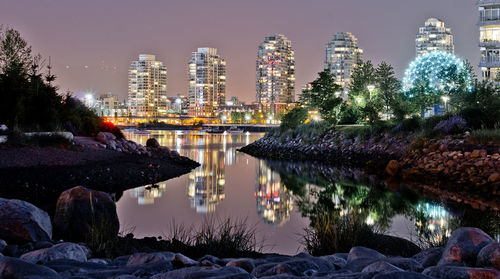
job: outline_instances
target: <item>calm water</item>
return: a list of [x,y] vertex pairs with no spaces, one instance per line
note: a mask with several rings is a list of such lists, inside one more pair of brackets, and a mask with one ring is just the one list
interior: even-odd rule
[[303,231],[315,217],[315,212],[328,211],[343,216],[354,216],[369,224],[377,225],[378,230],[415,241],[423,238],[433,241],[437,241],[457,226],[478,226],[498,238],[500,220],[498,212],[478,212],[464,206],[422,197],[407,188],[389,190],[381,183],[373,179],[351,171],[330,169],[319,171],[319,167],[312,164],[304,164],[280,162],[267,162],[235,151],[240,147],[259,139],[263,134],[224,135],[218,134],[202,134],[198,132],[152,131],[152,135],[140,135],[129,132],[125,133],[128,139],[144,144],[149,137],[155,137],[161,145],[166,146],[200,163],[200,167],[188,174],[160,183],[158,188],[151,188],[147,185],[126,191],[117,203],[117,207],[122,231],[132,231],[136,237],[153,236],[168,236],[173,224],[196,227],[208,217],[224,218],[229,217],[234,220],[245,220],[251,226],[255,226],[258,240],[264,240],[266,252],[294,254],[303,250],[301,243]]

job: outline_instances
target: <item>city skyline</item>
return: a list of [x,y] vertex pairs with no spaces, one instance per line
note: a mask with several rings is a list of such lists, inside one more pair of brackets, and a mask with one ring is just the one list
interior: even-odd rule
[[[36,51],[46,57],[51,56],[54,73],[58,76],[56,83],[62,93],[68,89],[75,92],[93,91],[98,94],[110,92],[124,99],[127,92],[127,68],[131,61],[141,53],[154,53],[159,61],[163,61],[168,70],[168,96],[179,94],[187,95],[189,86],[186,68],[192,49],[200,45],[217,48],[223,53],[228,64],[227,96],[236,96],[247,102],[255,101],[255,51],[264,36],[273,33],[280,33],[290,39],[295,51],[297,67],[296,80],[296,96],[305,84],[313,80],[318,72],[323,69],[324,45],[336,32],[350,32],[355,34],[365,52],[364,58],[375,63],[386,61],[394,66],[397,76],[401,77],[407,65],[414,57],[414,40],[417,30],[427,18],[434,17],[442,19],[455,33],[456,55],[469,60],[478,73],[480,51],[477,42],[479,35],[476,1],[419,1],[415,3],[401,3],[395,0],[384,0],[373,3],[365,1],[339,1],[335,3],[319,0],[309,4],[302,1],[288,1],[283,10],[291,12],[260,14],[255,13],[264,1],[253,1],[249,3],[238,1],[192,1],[188,3],[177,1],[153,5],[149,8],[142,4],[125,1],[118,7],[105,3],[88,1],[84,4],[53,0],[40,3],[33,1],[0,2],[0,16],[8,26],[19,30]],[[142,16],[130,23],[126,20],[139,6],[145,10],[151,12],[151,16]],[[186,22],[179,19],[190,11],[199,17]],[[281,6],[283,1],[266,2],[269,11]],[[220,28],[197,29],[203,20],[210,25],[220,25]],[[189,37],[183,36],[186,32],[192,33]],[[102,7],[98,10],[94,8],[98,4]],[[364,9],[359,9],[361,3]]]

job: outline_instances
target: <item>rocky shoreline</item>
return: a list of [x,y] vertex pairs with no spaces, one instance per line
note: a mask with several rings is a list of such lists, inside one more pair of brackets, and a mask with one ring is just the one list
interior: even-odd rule
[[303,140],[301,136],[283,138],[269,135],[239,150],[256,157],[274,159],[319,162],[323,164],[364,169],[369,174],[374,174],[383,179],[387,179],[388,183],[405,183],[431,186],[439,190],[445,190],[490,197],[495,196],[500,196],[500,146],[493,145],[483,146],[479,145],[465,144],[464,136],[454,138],[449,136],[441,139],[434,139],[418,142],[419,146],[414,146],[415,135],[396,136],[382,135],[364,140],[359,137],[350,140],[345,134],[337,132],[328,132],[323,135],[314,139]]
[[55,217],[52,221],[47,213],[27,202],[19,200],[0,199],[0,239],[0,274],[0,278],[69,278],[82,279],[87,278],[102,279],[109,278],[132,279],[136,278],[173,279],[203,278],[218,279],[253,279],[257,278],[276,279],[280,278],[399,279],[412,278],[416,279],[487,278],[500,278],[500,244],[481,230],[474,228],[459,228],[452,233],[445,247],[433,247],[407,257],[388,256],[366,247],[352,247],[349,252],[322,256],[312,256],[303,252],[293,256],[273,254],[262,254],[244,258],[217,257],[212,255],[207,255],[194,259],[173,251],[152,250],[148,252],[138,252],[114,258],[99,257],[89,245],[89,240],[81,242],[84,233],[91,233],[96,224],[102,222],[112,229],[101,232],[101,237],[112,237],[118,227],[118,220],[113,200],[108,194],[91,190],[81,187],[75,187],[64,192],[58,199]]
[[62,147],[0,146],[0,156],[2,160],[0,164],[0,196],[7,198],[22,198],[51,212],[60,193],[67,189],[79,185],[110,193],[116,193],[116,199],[125,190],[136,187],[170,179],[187,173],[199,166],[199,164],[165,147],[161,147],[156,141],[151,141],[149,146],[143,146],[124,139],[120,140],[108,133],[101,133],[96,139],[75,137],[74,143],[69,147]]

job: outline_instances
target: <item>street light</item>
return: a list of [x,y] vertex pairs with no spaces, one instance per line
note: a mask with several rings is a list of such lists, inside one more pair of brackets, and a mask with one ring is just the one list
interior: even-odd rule
[[370,96],[369,95],[370,99],[371,101],[371,96],[373,91],[375,90],[375,86],[373,85],[368,85],[367,88],[369,90]]
[[447,104],[450,99],[450,97],[446,96],[442,96],[441,98],[444,102],[445,104],[445,108],[447,114],[448,112],[448,108]]
[[247,125],[251,119],[251,115],[250,114],[246,114],[245,117],[246,122],[247,120]]
[[359,105],[360,105],[363,99],[361,97],[357,97],[356,100],[358,104]]

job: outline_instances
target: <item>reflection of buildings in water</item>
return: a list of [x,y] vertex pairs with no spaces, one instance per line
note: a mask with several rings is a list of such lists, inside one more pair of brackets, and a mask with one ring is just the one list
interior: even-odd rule
[[421,213],[421,218],[417,218],[415,226],[416,225],[420,232],[423,232],[429,235],[430,239],[429,240],[435,243],[440,243],[445,237],[449,237],[451,234],[452,228],[450,228],[450,223],[452,216],[444,208],[440,206],[427,203],[419,203],[417,207],[417,212]]
[[277,225],[284,225],[290,218],[290,213],[293,208],[292,203],[292,198],[290,192],[285,185],[281,184],[279,174],[274,172],[262,161],[258,159],[257,164],[256,173],[257,177],[256,184],[256,191],[257,211],[258,213],[266,223]]
[[217,204],[225,198],[224,188],[225,186],[225,163],[224,152],[220,150],[202,149],[198,149],[198,162],[202,165],[189,174],[188,193],[192,208],[196,208],[196,211],[201,213],[214,212]]
[[162,197],[162,193],[166,191],[166,182],[157,183],[155,187],[149,186],[144,186],[133,189],[130,191],[130,195],[138,200],[138,204],[141,205],[150,205],[154,204],[155,199],[160,198]]

